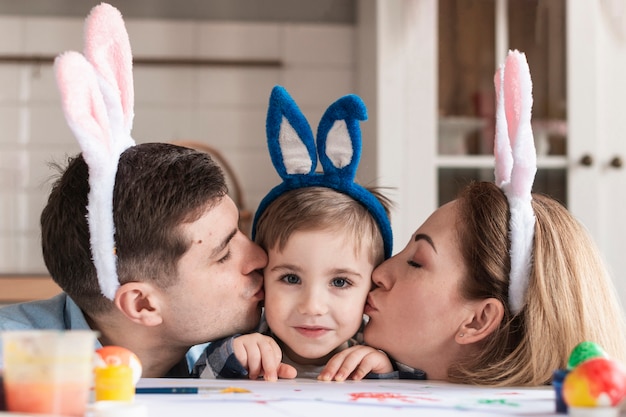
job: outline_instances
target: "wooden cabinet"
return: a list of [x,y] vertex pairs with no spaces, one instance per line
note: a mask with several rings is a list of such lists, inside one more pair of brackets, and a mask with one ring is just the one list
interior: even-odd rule
[[473,178],[493,180],[493,160],[492,156],[494,97],[493,76],[497,65],[502,62],[509,47],[526,53],[534,84],[533,129],[539,155],[539,167],[534,191],[547,193],[563,202],[589,229],[611,268],[622,301],[626,306],[626,257],[621,253],[626,244],[626,217],[621,212],[626,202],[626,172],[623,165],[626,154],[626,119],[623,103],[626,91],[626,15],[616,0],[359,0],[359,24],[360,41],[359,72],[362,81],[358,87],[370,109],[370,119],[376,119],[373,131],[364,131],[364,151],[377,154],[368,173],[379,185],[394,187],[397,206],[392,218],[395,237],[395,251],[402,249],[410,235],[436,207],[452,198],[462,184]]
[[438,0],[438,155],[438,203],[442,204],[454,198],[458,188],[472,179],[493,179],[493,161],[489,158],[472,158],[476,156],[491,156],[493,152],[495,109],[495,93],[493,79],[495,68],[502,62],[509,49],[517,49],[525,53],[532,73],[533,89],[533,127],[539,158],[539,168],[534,187],[535,191],[546,193],[567,204],[566,170],[567,114],[566,79],[565,0]]
[[21,276],[0,276],[0,306],[6,304],[48,298],[54,296],[62,291],[49,276]]

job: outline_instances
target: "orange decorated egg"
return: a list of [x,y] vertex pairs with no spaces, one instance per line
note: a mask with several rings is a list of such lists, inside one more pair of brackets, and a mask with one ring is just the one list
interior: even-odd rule
[[95,398],[96,402],[107,401],[114,401],[133,402],[135,394],[135,385],[141,376],[142,370],[141,364],[137,356],[132,352],[125,348],[117,346],[106,346],[96,350],[94,370],[94,384]]
[[133,384],[136,384],[141,377],[142,371],[142,366],[137,356],[131,350],[118,346],[104,346],[96,351],[96,360],[95,367],[100,368],[112,366],[128,366],[132,371]]

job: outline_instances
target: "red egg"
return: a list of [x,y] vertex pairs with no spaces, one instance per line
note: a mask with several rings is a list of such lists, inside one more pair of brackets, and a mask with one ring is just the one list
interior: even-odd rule
[[619,362],[607,358],[600,357],[588,360],[575,367],[566,377],[563,383],[563,397],[568,406],[581,407],[616,406],[626,397],[626,368]]

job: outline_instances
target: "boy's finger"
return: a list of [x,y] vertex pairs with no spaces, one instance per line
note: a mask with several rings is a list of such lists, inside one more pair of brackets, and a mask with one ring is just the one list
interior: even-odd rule
[[277,352],[278,346],[270,342],[272,341],[263,341],[259,346],[261,355],[264,380],[269,381],[275,381],[278,379],[277,372],[280,363],[281,357],[280,351]]
[[318,377],[319,380],[326,381],[332,381],[335,377],[337,372],[343,363],[344,359],[347,354],[345,350],[340,352],[331,358],[327,363],[322,371]]
[[288,364],[283,363],[279,363],[277,374],[279,378],[288,379],[292,379],[296,377],[297,375],[297,370],[292,366]]
[[261,353],[257,345],[253,345],[255,346],[250,346],[246,348],[248,360],[247,366],[250,379],[257,379],[262,371],[262,365],[261,361],[262,361]]

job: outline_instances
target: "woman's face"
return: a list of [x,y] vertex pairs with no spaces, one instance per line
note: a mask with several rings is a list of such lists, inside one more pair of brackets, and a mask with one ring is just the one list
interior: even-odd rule
[[370,293],[365,310],[370,319],[364,334],[366,343],[385,351],[395,360],[426,372],[429,379],[446,379],[448,366],[459,354],[460,345],[454,340],[462,332],[461,327],[467,320],[471,303],[461,297],[459,288],[466,269],[461,256],[456,228],[457,217],[456,202],[450,202],[434,212],[412,237],[405,249],[373,270],[372,280],[377,287]]

